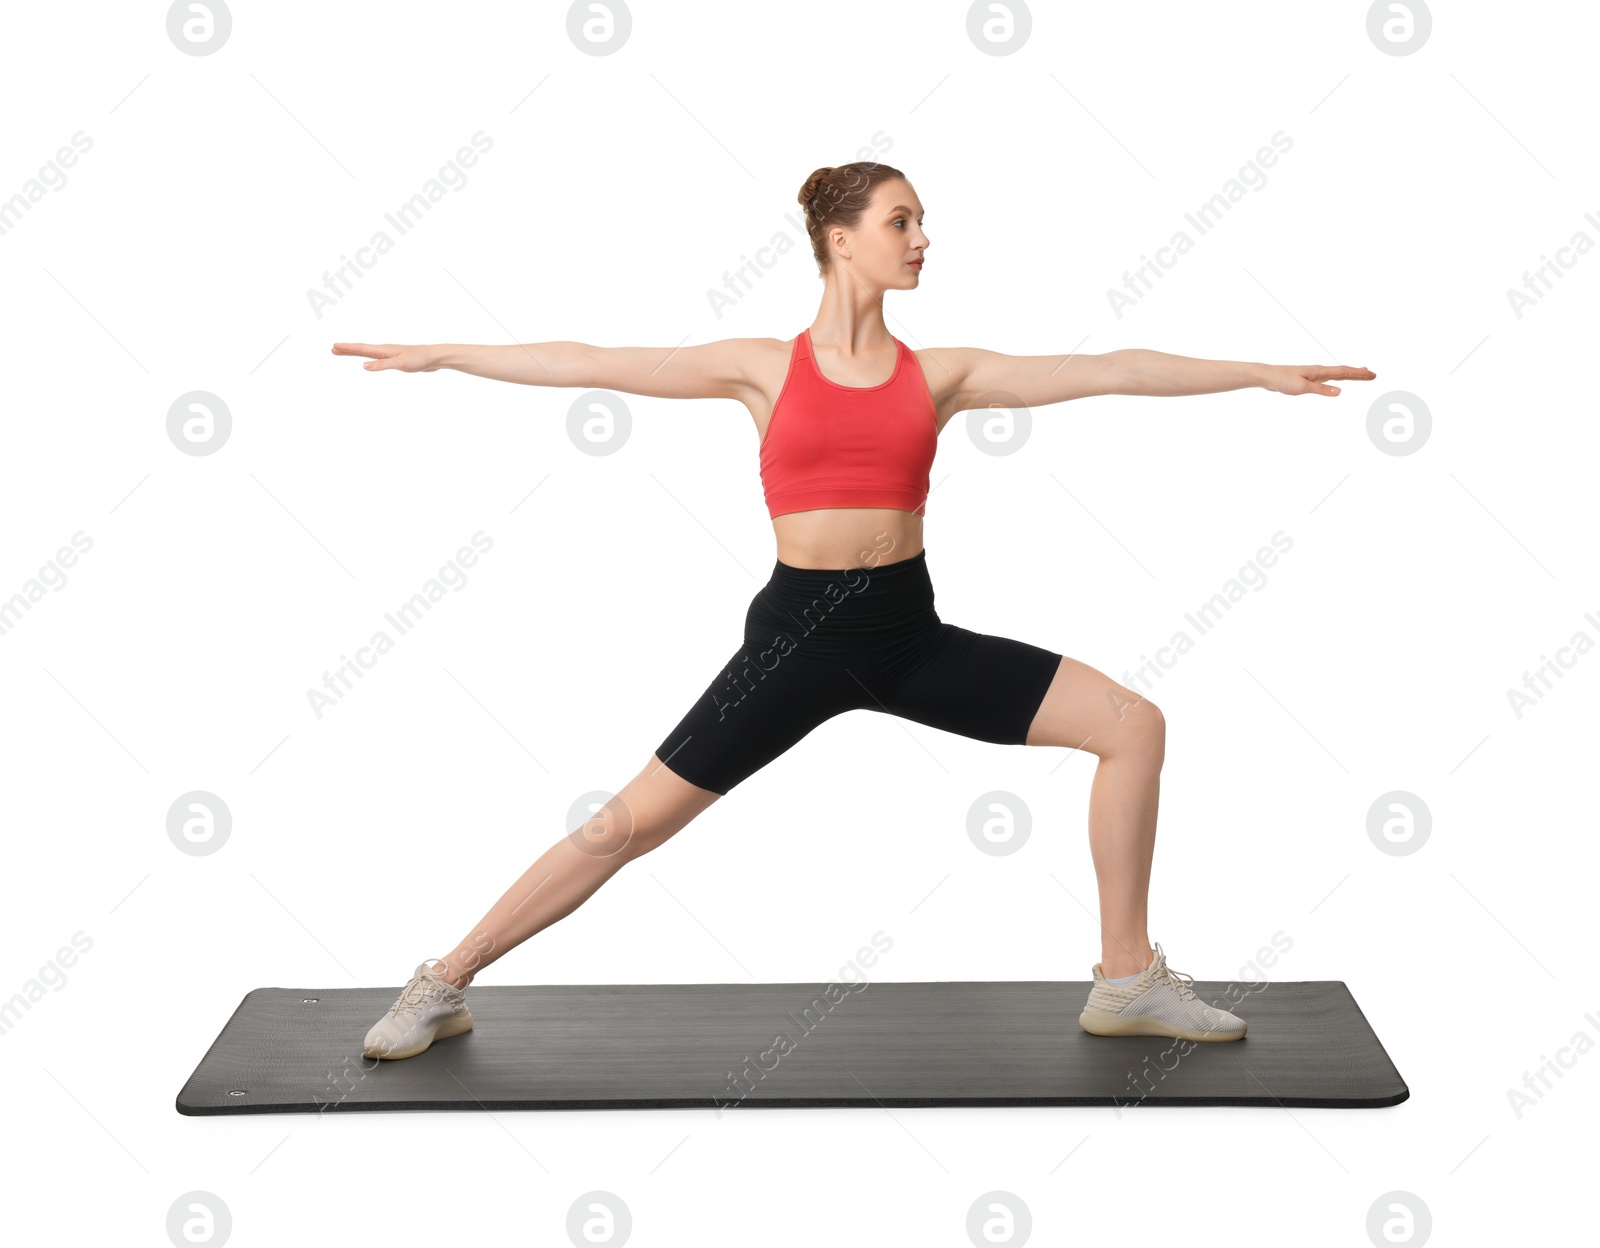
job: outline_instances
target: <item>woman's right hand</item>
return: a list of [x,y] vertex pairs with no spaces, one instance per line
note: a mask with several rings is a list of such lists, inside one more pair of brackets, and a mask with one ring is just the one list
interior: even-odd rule
[[690,346],[664,347],[604,347],[568,340],[494,345],[446,343],[418,345],[334,343],[333,354],[370,357],[364,368],[370,371],[390,369],[412,372],[448,369],[493,380],[562,388],[605,389],[661,398],[729,398],[751,403],[760,390],[751,380],[752,361],[759,354],[765,361],[765,372],[781,378],[781,367],[789,352],[789,345],[779,340],[740,338]]
[[434,347],[427,345],[411,345],[347,343],[334,343],[332,349],[332,354],[371,357],[362,367],[369,371],[392,369],[408,372],[435,371],[440,367]]

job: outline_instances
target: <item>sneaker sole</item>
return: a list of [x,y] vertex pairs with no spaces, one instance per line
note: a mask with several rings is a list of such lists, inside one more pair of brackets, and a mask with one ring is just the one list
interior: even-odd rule
[[363,1056],[388,1060],[408,1058],[424,1051],[436,1040],[463,1034],[473,1029],[474,1023],[469,1011],[463,1010],[441,1022],[433,1034],[406,1048],[379,1052],[364,1052]]
[[1091,1034],[1107,1036],[1155,1036],[1184,1039],[1198,1042],[1238,1040],[1244,1037],[1245,1030],[1234,1032],[1207,1031],[1175,1026],[1147,1015],[1128,1018],[1102,1010],[1084,1009],[1079,1018],[1081,1028]]

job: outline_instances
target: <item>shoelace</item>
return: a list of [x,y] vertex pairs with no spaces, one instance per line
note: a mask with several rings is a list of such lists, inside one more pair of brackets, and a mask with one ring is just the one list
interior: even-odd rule
[[444,990],[442,985],[419,976],[413,979],[403,991],[400,997],[391,1009],[391,1014],[397,1017],[403,1014],[413,1014],[420,1015],[424,1006],[444,999]]
[[1163,954],[1154,972],[1153,980],[1163,980],[1171,984],[1182,1000],[1194,1001],[1198,999],[1191,987],[1194,982],[1193,977],[1174,970],[1167,965]]

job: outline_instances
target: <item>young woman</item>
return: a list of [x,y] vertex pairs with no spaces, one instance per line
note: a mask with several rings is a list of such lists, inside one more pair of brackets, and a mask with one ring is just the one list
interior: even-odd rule
[[778,546],[771,578],[748,605],[742,644],[634,778],[585,825],[556,841],[504,894],[447,958],[421,962],[399,998],[366,1037],[366,1056],[403,1059],[473,1027],[463,991],[479,971],[580,905],[624,865],[659,846],[727,792],[831,717],[852,709],[875,710],[989,742],[1077,748],[1098,755],[1087,816],[1101,912],[1102,949],[1080,1025],[1093,1034],[1232,1040],[1245,1035],[1244,1020],[1203,1003],[1148,938],[1146,913],[1165,740],[1162,710],[1094,668],[1045,648],[948,624],[937,615],[921,532],[937,436],[955,415],[1003,396],[1030,408],[1091,395],[1186,395],[1259,387],[1286,394],[1338,395],[1330,380],[1373,380],[1367,368],[1273,365],[1194,359],[1134,348],[1082,356],[1013,356],[976,348],[909,348],[889,334],[881,310],[885,291],[917,289],[927,247],[921,202],[902,173],[881,163],[859,162],[814,171],[798,194],[825,289],[814,322],[791,339],[730,339],[676,350],[596,346],[566,341],[504,346],[334,344],[334,354],[370,357],[366,370],[432,371],[441,368],[530,385],[600,388],[657,397],[738,399],[750,410],[758,432],[760,472]]

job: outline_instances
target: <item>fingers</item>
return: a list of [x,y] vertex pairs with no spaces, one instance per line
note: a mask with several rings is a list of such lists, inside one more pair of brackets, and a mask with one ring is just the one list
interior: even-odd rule
[[1305,366],[1299,370],[1300,377],[1306,384],[1307,388],[1306,392],[1332,397],[1341,394],[1340,388],[1322,383],[1332,379],[1372,380],[1377,376],[1373,371],[1363,366]]
[[332,349],[332,353],[338,355],[350,355],[365,356],[377,359],[386,357],[395,353],[396,348],[391,345],[376,345],[361,343],[334,343]]

